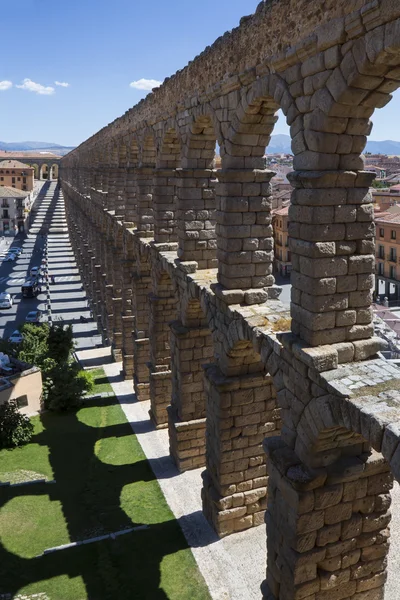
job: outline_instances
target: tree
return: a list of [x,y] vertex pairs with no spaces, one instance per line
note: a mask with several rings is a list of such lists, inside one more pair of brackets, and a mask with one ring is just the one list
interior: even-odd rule
[[74,346],[72,325],[70,324],[65,327],[62,321],[54,324],[52,324],[49,331],[48,340],[48,346],[49,356],[59,364],[69,360]]
[[33,426],[28,417],[19,412],[16,400],[9,400],[0,406],[0,448],[11,448],[25,444],[31,440],[33,433]]
[[76,362],[70,363],[62,363],[53,368],[50,372],[48,377],[45,381],[43,387],[43,393],[45,405],[49,410],[60,411],[65,411],[78,408],[82,403],[83,393],[93,390],[93,378],[88,372],[82,371]]

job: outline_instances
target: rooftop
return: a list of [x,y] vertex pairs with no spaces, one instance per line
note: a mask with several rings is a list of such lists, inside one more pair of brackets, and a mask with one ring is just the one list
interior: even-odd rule
[[274,210],[272,211],[273,215],[282,216],[287,216],[288,214],[289,206],[286,206],[280,209]]
[[63,157],[50,152],[45,152],[37,150],[35,151],[16,151],[12,152],[0,150],[0,158],[7,158],[7,157],[31,159],[35,158],[40,159],[53,158],[59,160]]
[[33,170],[33,167],[32,167],[17,160],[2,160],[0,163],[0,169],[9,168],[26,169]]
[[0,186],[0,198],[23,198],[27,197],[30,193],[29,191],[24,191],[8,186]]

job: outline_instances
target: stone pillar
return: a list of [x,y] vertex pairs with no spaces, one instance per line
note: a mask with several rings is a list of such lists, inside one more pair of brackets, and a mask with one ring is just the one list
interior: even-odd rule
[[176,169],[177,177],[178,221],[178,257],[183,261],[196,261],[199,269],[215,268],[217,266],[216,251],[215,214],[215,195],[214,191],[215,183],[215,172],[209,169]]
[[107,207],[107,211],[115,211],[117,193],[119,173],[118,167],[114,165],[111,165],[108,172],[108,184]]
[[186,470],[200,467],[205,465],[205,453],[206,405],[205,398],[203,365],[212,361],[213,355],[213,348],[210,330],[206,327],[184,327],[180,321],[176,321],[171,324],[171,343],[172,393],[171,404],[168,408],[168,417],[170,452],[178,468],[181,472]]
[[137,399],[140,401],[148,400],[150,396],[149,373],[148,365],[150,357],[149,340],[149,314],[150,310],[148,297],[151,287],[150,265],[147,259],[141,256],[141,260],[136,267],[136,272],[132,277],[133,291],[134,336],[133,343],[134,365],[134,388]]
[[124,166],[120,166],[115,174],[116,178],[115,195],[115,214],[121,221],[124,217],[125,213],[125,205],[126,199],[125,190],[127,175],[127,168]]
[[125,205],[123,217],[124,224],[127,226],[132,227],[134,226],[137,212],[136,204],[137,200],[136,195],[137,191],[136,176],[136,169],[132,167],[126,168],[125,189]]
[[206,368],[207,420],[206,427],[206,471],[202,473],[203,481],[202,498],[204,514],[220,537],[264,523],[264,513],[266,506],[267,478],[265,458],[262,443],[265,436],[276,435],[279,421],[279,413],[276,409],[271,377],[261,372],[237,377],[226,377],[215,365]]
[[380,600],[384,598],[385,571],[389,546],[390,496],[393,480],[387,463],[376,453],[367,453],[359,457],[349,456],[330,466],[313,470],[304,465],[290,449],[279,439],[273,438],[265,443],[268,460],[268,509],[266,514],[267,534],[267,578],[263,585],[263,599],[268,600],[334,600]]
[[[272,274],[273,268],[273,237],[271,209],[272,199],[272,191],[270,180],[275,172],[264,170],[243,170],[225,169],[217,172],[219,182],[217,186],[217,224],[218,260],[218,281],[220,285],[215,287],[217,294],[221,285],[225,290],[224,299],[235,303],[242,302],[252,304],[266,301],[267,297],[274,298],[278,297],[281,289],[274,285],[275,280]],[[229,292],[235,290],[235,295]]]
[[[292,299],[291,303],[292,331],[312,346],[369,339],[373,336],[372,313],[371,309],[375,259],[375,230],[372,199],[369,187],[375,175],[369,172],[333,171],[297,171],[289,176],[295,188],[292,194],[292,203],[289,209],[289,240],[292,262]],[[372,354],[375,345],[371,344]]]
[[175,169],[159,168],[154,170],[153,186],[154,234],[154,239],[155,243],[163,243],[176,242],[178,238],[177,233],[176,210],[177,212],[176,189],[176,173]]
[[154,221],[152,197],[153,177],[154,169],[151,167],[141,167],[136,169],[136,213],[134,221],[140,237],[153,237],[154,233]]
[[134,367],[134,346],[133,341],[134,325],[133,302],[133,288],[132,279],[134,267],[134,262],[129,256],[129,243],[128,246],[128,258],[124,260],[122,264],[123,280],[122,303],[123,301],[122,314],[122,349],[123,371],[126,379],[133,379]]
[[150,375],[150,396],[151,404],[150,415],[157,427],[166,427],[168,422],[167,407],[171,401],[172,384],[171,379],[171,365],[170,328],[168,324],[176,318],[176,310],[177,298],[174,292],[170,278],[166,272],[153,276],[153,293],[149,295],[150,307],[149,336],[150,340],[150,361],[149,365]]

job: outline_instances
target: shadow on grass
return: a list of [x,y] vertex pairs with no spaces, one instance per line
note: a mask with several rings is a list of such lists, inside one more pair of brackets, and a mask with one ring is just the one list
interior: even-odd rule
[[[0,595],[7,593],[13,596],[30,584],[65,575],[69,578],[82,577],[88,600],[118,600],[145,599],[158,600],[194,598],[200,600],[208,600],[209,596],[192,557],[175,561],[170,577],[178,577],[181,562],[183,571],[180,578],[188,587],[175,594],[166,593],[168,589],[174,589],[174,582],[164,585],[166,575],[162,575],[162,562],[188,546],[178,521],[174,519],[155,480],[155,476],[115,398],[92,400],[78,412],[60,415],[48,412],[40,416],[44,430],[35,436],[32,442],[48,448],[50,461],[56,483],[52,484],[0,489],[0,508],[14,498],[45,494],[51,502],[58,501],[61,505],[70,541],[77,541],[145,524],[148,528],[122,535],[113,540],[100,541],[29,559],[17,556],[0,543]],[[60,597],[51,596],[51,600],[79,600],[66,592]],[[189,560],[189,570],[184,564]]]

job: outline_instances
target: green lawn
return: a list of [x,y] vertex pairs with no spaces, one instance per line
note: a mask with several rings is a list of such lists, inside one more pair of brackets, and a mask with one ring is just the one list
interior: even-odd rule
[[103,369],[104,368],[98,368],[92,369],[90,371],[94,378],[94,382],[95,386],[94,387],[93,394],[104,392],[113,392],[112,387],[107,378]]
[[[14,480],[42,477],[56,480],[56,484],[37,484],[12,488],[0,488],[0,593],[46,593],[50,600],[167,600],[209,600],[210,596],[178,524],[167,505],[149,465],[116,399],[107,398],[88,402],[77,413],[60,415],[49,413],[34,418],[35,434],[31,443],[23,448],[0,452],[0,480],[10,480],[10,474],[14,474]],[[42,556],[43,551],[47,548],[144,524],[149,527],[109,540],[83,545]],[[105,386],[104,373],[98,372],[97,385]]]

